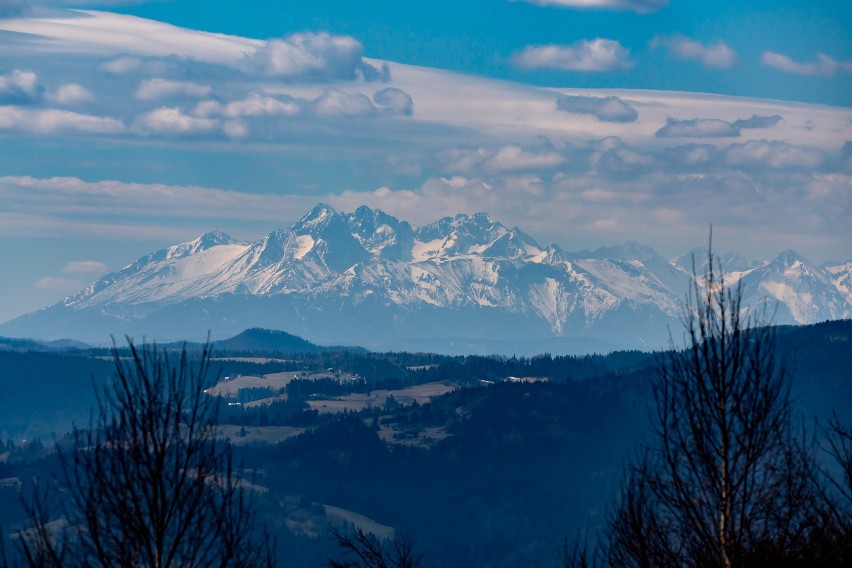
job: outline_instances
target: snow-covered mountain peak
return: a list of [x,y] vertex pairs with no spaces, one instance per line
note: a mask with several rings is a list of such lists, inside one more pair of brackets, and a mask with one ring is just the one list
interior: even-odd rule
[[401,222],[395,217],[379,209],[372,209],[364,204],[356,209],[353,213],[349,214],[350,224],[353,228],[358,228],[363,230],[374,229],[384,224],[395,226]]
[[536,241],[515,227],[510,230],[491,243],[492,244],[481,252],[481,256],[485,257],[506,258],[519,258],[536,257],[541,254],[543,250]]
[[366,206],[361,206],[353,213],[347,216],[348,224],[353,235],[365,249],[373,256],[397,260],[406,260],[411,258],[411,251],[413,244],[413,229],[409,223],[398,219],[378,209],[372,209]]
[[765,267],[768,273],[782,274],[787,278],[801,278],[803,277],[814,278],[825,284],[829,284],[828,279],[824,273],[816,266],[795,250],[789,249],[782,252],[771,262]]
[[460,235],[478,237],[485,237],[497,232],[501,235],[509,230],[505,226],[493,220],[487,213],[480,212],[473,214],[458,214],[453,217],[444,217],[430,224],[421,227],[418,232],[423,235],[434,235],[446,237],[453,235]]
[[[327,324],[328,341],[353,341],[339,330],[343,324],[360,339],[371,332],[379,336],[446,336],[451,333],[504,337],[593,334],[604,338],[647,342],[656,329],[665,335],[665,324],[675,322],[692,272],[662,258],[652,249],[635,242],[572,254],[553,244],[543,247],[517,227],[508,228],[484,213],[449,216],[417,229],[380,210],[363,207],[345,214],[321,203],[291,227],[275,230],[254,243],[241,243],[219,231],[146,255],[122,270],[107,275],[72,298],[39,313],[49,320],[55,312],[71,326],[82,310],[117,334],[133,322],[151,321],[172,333],[191,324],[185,315],[192,312],[204,329],[220,326],[281,326],[283,321],[303,326],[305,332]],[[723,266],[727,282],[743,281],[745,306],[778,301],[778,323],[804,323],[852,316],[852,262],[818,268],[794,251],[786,251],[770,263],[756,266],[740,257],[729,259],[732,266],[747,268],[736,273]],[[696,262],[706,261],[706,251],[698,251]],[[44,321],[51,330],[60,324]]]
[[[446,217],[415,230],[415,237],[419,242],[415,247],[414,258],[427,258],[431,256],[449,257],[471,255],[481,255],[487,250],[498,240],[510,233],[509,229],[502,224],[493,220],[488,214],[482,212],[473,214],[459,214],[454,217]],[[525,239],[532,240],[524,236]]]
[[239,242],[226,233],[219,231],[211,231],[191,241],[167,248],[166,258],[182,258],[221,245],[226,245],[239,244]]
[[843,263],[831,262],[823,266],[831,281],[834,286],[840,293],[844,295],[848,303],[852,306],[852,260]]
[[301,234],[314,232],[319,229],[330,220],[338,216],[338,214],[333,207],[324,203],[318,203],[313,209],[304,216],[291,228],[296,232]]
[[814,323],[830,319],[846,318],[852,316],[852,306],[827,271],[820,269],[794,250],[786,250],[781,253],[771,262],[762,267],[751,270],[742,279],[742,284],[745,291],[745,305],[755,305],[768,299],[776,303],[779,309],[779,323]]
[[778,254],[774,262],[781,263],[785,265],[790,266],[798,262],[804,261],[804,257],[799,253],[792,249],[787,249]]

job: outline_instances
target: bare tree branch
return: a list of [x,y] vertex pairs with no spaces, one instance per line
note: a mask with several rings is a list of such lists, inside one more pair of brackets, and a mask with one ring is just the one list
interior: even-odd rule
[[792,554],[804,539],[813,497],[808,479],[810,458],[806,445],[792,433],[789,396],[789,379],[786,365],[778,362],[774,333],[765,307],[749,313],[743,308],[741,285],[729,286],[712,254],[712,237],[705,274],[697,275],[693,260],[693,281],[682,316],[687,344],[685,351],[672,348],[661,363],[653,391],[655,404],[653,441],[628,477],[617,509],[609,524],[608,560],[611,566],[651,567],[678,566],[741,567],[747,558]]
[[32,527],[28,538],[19,539],[29,566],[116,566],[161,568],[174,567],[253,567],[273,564],[272,545],[267,533],[255,531],[255,496],[234,470],[229,445],[216,437],[217,399],[206,394],[210,359],[210,344],[205,345],[197,361],[191,362],[185,348],[175,357],[151,344],[138,347],[128,339],[129,357],[123,357],[116,346],[112,347],[116,374],[112,382],[98,394],[97,416],[86,429],[74,428],[71,450],[59,449],[65,517],[70,529],[58,536],[48,530],[50,518],[45,495],[36,492],[28,509]]
[[413,544],[407,536],[400,534],[395,534],[391,540],[388,547],[373,534],[364,532],[362,528],[358,527],[350,534],[344,533],[337,529],[332,527],[332,534],[338,545],[344,552],[348,559],[342,561],[330,560],[329,565],[333,568],[420,568],[422,564],[422,555],[414,551]]

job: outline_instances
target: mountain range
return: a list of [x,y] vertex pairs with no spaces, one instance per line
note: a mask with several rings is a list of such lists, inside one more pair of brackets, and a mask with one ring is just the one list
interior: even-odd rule
[[[380,210],[362,207],[349,214],[320,203],[293,226],[279,229],[254,242],[241,242],[221,232],[210,232],[194,240],[151,253],[60,302],[0,325],[2,335],[48,339],[69,337],[102,343],[111,334],[128,334],[161,340],[204,338],[210,329],[215,339],[253,327],[285,329],[316,341],[381,349],[421,349],[441,352],[568,353],[638,347],[657,348],[667,344],[669,328],[678,329],[682,303],[691,280],[694,257],[698,274],[702,274],[708,251],[699,249],[671,261],[637,243],[571,253],[554,244],[543,246],[519,229],[507,227],[483,213],[455,215],[417,228]],[[801,324],[852,317],[852,261],[816,265],[790,249],[769,262],[751,261],[733,253],[720,259],[728,283],[742,282],[747,309],[769,301],[777,324]]]

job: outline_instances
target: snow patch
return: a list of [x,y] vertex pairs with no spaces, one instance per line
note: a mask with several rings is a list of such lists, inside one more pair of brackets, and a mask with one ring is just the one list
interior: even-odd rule
[[301,235],[296,237],[297,245],[297,249],[293,253],[293,258],[297,259],[301,259],[308,253],[313,249],[315,242],[311,235]]

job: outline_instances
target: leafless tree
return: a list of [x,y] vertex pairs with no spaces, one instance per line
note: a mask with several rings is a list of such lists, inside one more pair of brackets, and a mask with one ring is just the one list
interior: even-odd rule
[[22,532],[18,543],[28,566],[106,566],[163,568],[206,566],[239,567],[271,566],[275,560],[269,535],[255,527],[256,509],[251,485],[234,468],[228,443],[216,438],[217,400],[205,394],[210,361],[209,343],[193,364],[185,348],[177,357],[150,344],[138,348],[128,339],[129,356],[124,356],[113,346],[116,376],[98,397],[97,416],[87,429],[74,428],[71,449],[59,450],[63,476],[58,481],[65,528],[53,531],[44,495],[37,493],[29,506],[31,528]]
[[822,447],[828,459],[822,466],[814,468],[813,483],[819,498],[815,512],[815,527],[809,536],[809,546],[819,561],[819,565],[830,566],[847,566],[852,563],[852,432],[835,413],[822,428]]
[[332,533],[338,545],[347,556],[347,560],[339,561],[332,560],[328,563],[333,568],[420,568],[422,564],[422,555],[414,551],[413,544],[407,536],[400,534],[395,534],[388,546],[371,533],[366,533],[359,527],[350,534],[344,533],[336,529],[332,529]]
[[728,286],[711,252],[703,279],[695,275],[683,316],[688,346],[683,351],[672,348],[661,365],[654,387],[653,440],[638,463],[631,468],[619,505],[609,525],[608,564],[615,566],[707,566],[731,568],[768,558],[782,557],[802,537],[812,496],[809,490],[807,447],[794,435],[791,425],[788,378],[785,365],[778,362],[773,328],[767,325],[766,312],[744,313],[741,286]]
[[567,537],[558,550],[558,566],[561,568],[590,568],[598,565],[589,549],[587,540],[576,539],[570,546]]

